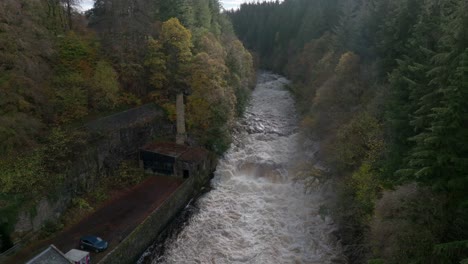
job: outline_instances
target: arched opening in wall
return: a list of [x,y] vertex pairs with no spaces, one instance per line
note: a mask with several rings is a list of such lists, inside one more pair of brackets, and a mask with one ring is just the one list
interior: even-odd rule
[[190,175],[189,170],[183,170],[183,178],[185,179],[189,178]]

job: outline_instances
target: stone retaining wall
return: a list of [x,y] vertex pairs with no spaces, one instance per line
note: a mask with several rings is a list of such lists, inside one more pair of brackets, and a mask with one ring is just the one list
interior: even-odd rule
[[154,104],[149,104],[121,112],[86,123],[77,130],[84,131],[88,136],[86,147],[78,156],[66,174],[65,180],[60,192],[50,197],[50,195],[43,197],[34,207],[22,208],[19,212],[14,227],[14,232],[20,237],[27,233],[37,231],[47,222],[56,220],[68,206],[72,198],[85,192],[93,190],[101,177],[112,177],[122,161],[127,159],[135,158],[139,148],[156,137],[165,137],[174,135],[174,125],[168,121],[164,110]]
[[120,264],[135,263],[136,261],[146,249],[150,246],[160,233],[187,204],[193,198],[196,193],[197,188],[196,187],[197,177],[191,177],[184,182],[167,200],[150,215],[129,235],[115,248],[104,257],[98,264]]

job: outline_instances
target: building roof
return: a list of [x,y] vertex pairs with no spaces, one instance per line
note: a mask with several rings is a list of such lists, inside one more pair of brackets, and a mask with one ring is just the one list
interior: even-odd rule
[[53,245],[50,245],[48,248],[27,262],[26,264],[68,264],[72,263],[71,261],[67,259],[65,255],[58,249]]
[[150,143],[144,146],[142,149],[143,150],[152,152],[175,158],[177,158],[187,151],[189,148],[188,146],[175,144],[176,143],[163,142],[160,142],[156,143]]
[[187,151],[180,155],[179,160],[191,162],[189,161],[195,161],[197,162],[206,159],[206,156],[207,158],[209,152],[206,149],[197,147],[198,148],[191,148]]
[[175,158],[179,160],[191,162],[192,160],[197,162],[202,160],[206,158],[209,152],[206,149],[198,147],[191,147],[184,145],[179,145],[174,143],[166,142],[152,143],[145,145],[141,150],[152,152],[171,157]]
[[73,261],[78,262],[82,260],[87,257],[90,253],[88,252],[75,249],[71,249],[73,250],[68,251],[65,255],[68,259]]

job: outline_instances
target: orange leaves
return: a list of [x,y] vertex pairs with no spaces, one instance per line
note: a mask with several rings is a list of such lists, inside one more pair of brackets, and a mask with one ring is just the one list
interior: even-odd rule
[[201,130],[205,130],[209,129],[211,125],[210,118],[210,103],[202,97],[198,96],[190,96],[188,102],[187,108],[188,114],[187,124],[189,129],[195,128]]
[[341,55],[341,57],[338,64],[335,69],[336,74],[340,76],[347,77],[354,75],[358,75],[359,74],[360,62],[360,57],[354,53],[349,51]]

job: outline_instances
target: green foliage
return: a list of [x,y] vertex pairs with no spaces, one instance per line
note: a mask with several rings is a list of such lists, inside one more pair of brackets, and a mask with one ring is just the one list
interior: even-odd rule
[[109,198],[108,193],[108,191],[104,185],[104,184],[101,183],[101,185],[96,187],[90,194],[92,200],[99,204],[105,201]]
[[[230,138],[229,127],[233,122],[236,113],[240,113],[242,105],[246,103],[246,99],[251,68],[249,57],[245,55],[245,51],[243,47],[240,43],[235,43],[230,47],[230,51],[237,54],[231,54],[230,60],[237,60],[226,64],[226,53],[223,47],[213,34],[206,33],[198,37],[196,48],[199,52],[193,59],[190,82],[192,93],[187,99],[187,123],[190,131],[195,136],[198,141],[212,150],[220,154],[227,150],[230,144]],[[239,77],[236,73],[231,72],[227,66],[232,66],[237,73],[242,75],[244,82],[242,83]],[[237,84],[233,78],[237,79]],[[242,100],[240,104],[238,100]]]
[[436,195],[429,190],[420,188],[413,184],[401,187],[394,191],[384,193],[383,198],[378,202],[373,222],[371,226],[371,236],[370,240],[375,255],[380,257],[390,264],[397,263],[454,263],[452,257],[447,257],[435,254],[434,245],[443,238],[449,218],[449,212],[447,206],[447,201],[444,197]]
[[370,218],[372,216],[375,202],[378,200],[380,193],[382,189],[381,183],[378,177],[378,172],[372,169],[371,165],[367,163],[363,163],[359,169],[352,174],[351,179],[352,184],[355,191],[355,198],[357,203],[363,210],[366,215]]
[[[49,90],[45,83],[50,73],[50,63],[53,53],[53,34],[48,29],[44,18],[47,7],[42,1],[28,2],[23,0],[21,4],[16,1],[3,1],[0,5],[0,59],[0,115],[0,156],[5,156],[15,151],[33,147],[37,142],[45,128],[44,116],[51,110],[48,100],[48,94]],[[58,4],[50,3],[50,9],[58,8]],[[49,20],[56,22],[53,17]]]
[[372,260],[368,260],[367,264],[385,264],[385,261],[381,259],[370,259]]
[[243,112],[248,102],[250,93],[250,88],[254,86],[255,82],[254,76],[255,76],[253,61],[251,54],[246,50],[240,41],[234,40],[235,41],[230,41],[227,47],[227,52],[225,60],[226,67],[228,67],[229,71],[229,76],[228,83],[234,90],[235,95],[236,99],[236,112],[239,117]]
[[82,118],[87,115],[89,111],[88,100],[88,91],[90,88],[90,80],[92,77],[93,68],[92,61],[95,60],[94,55],[95,51],[89,42],[77,36],[73,31],[58,39],[58,55],[57,62],[55,66],[55,75],[52,81],[54,89],[55,96],[53,101],[55,106],[56,120],[59,123],[69,123],[75,120]]
[[54,78],[54,86],[56,87],[54,104],[57,116],[57,123],[69,123],[77,119],[85,117],[88,113],[88,106],[87,108],[88,99],[86,89],[87,84],[84,78],[80,75],[76,73],[70,73],[72,74],[58,75]]
[[[455,256],[465,251],[466,252],[468,248],[468,240],[465,240],[461,241],[455,241],[436,245],[434,249],[435,254],[440,255],[447,257]],[[462,260],[461,264],[464,261]]]
[[338,170],[355,169],[359,167],[363,161],[367,161],[372,162],[378,159],[378,157],[382,150],[384,145],[382,134],[381,127],[377,120],[367,113],[365,112],[355,116],[348,124],[342,126],[340,130],[338,131],[336,140],[332,147],[335,159],[334,164]]
[[93,209],[85,199],[81,198],[77,197],[79,198],[74,198],[72,201],[72,206],[73,206],[79,209],[87,211],[92,210],[94,210]]
[[162,30],[158,41],[151,39],[148,41],[149,52],[145,61],[145,66],[149,69],[151,83],[158,91],[162,91],[164,96],[172,98],[178,93],[184,91],[187,86],[187,76],[189,75],[190,63],[192,58],[191,45],[192,47],[191,36],[191,32],[182,25],[177,18],[172,18],[162,24]]
[[92,63],[95,51],[91,45],[91,43],[79,36],[72,31],[64,35],[59,37],[58,44],[58,63],[56,66],[56,74],[62,74],[71,72],[75,72],[77,69],[81,72],[85,74],[90,74],[89,68],[91,68],[90,64]]
[[13,156],[4,157],[0,159],[0,192],[10,194],[21,194],[30,197],[42,194],[47,190],[55,189],[63,181],[65,172],[73,157],[79,153],[80,148],[84,143],[82,135],[76,134],[68,134],[64,131],[59,129],[53,129],[50,135],[47,139],[47,144],[30,151]]
[[138,162],[131,160],[124,160],[120,165],[116,176],[112,180],[112,186],[119,188],[123,188],[132,186],[140,182],[146,176],[143,170],[139,168]]
[[[56,189],[62,189],[72,161],[78,158],[86,143],[86,135],[66,129],[117,107],[135,106],[154,98],[171,114],[175,112],[172,98],[178,93],[193,90],[193,101],[187,103],[191,108],[190,133],[196,142],[222,154],[228,147],[230,142],[229,130],[235,115],[242,113],[255,78],[255,72],[251,55],[238,40],[227,17],[221,14],[219,0],[138,1],[138,9],[133,1],[114,1],[96,0],[93,10],[86,13],[88,20],[76,10],[74,6],[62,5],[63,1],[41,0],[37,1],[7,0],[0,3],[0,196],[6,195],[11,198],[4,206],[0,198],[0,223],[7,219],[7,232],[11,232],[18,211],[24,201],[34,200],[45,193],[53,195]],[[127,187],[140,181],[144,175],[134,166],[124,163],[114,181],[121,187]],[[94,194],[94,200],[101,201],[106,198],[106,191],[98,188]],[[197,62],[201,69],[192,67],[193,54],[200,55]]]
[[165,21],[172,18],[176,18],[186,27],[191,27],[194,22],[194,9],[190,1],[186,0],[161,0],[159,6],[159,15],[158,19],[161,21]]
[[[400,0],[354,1],[290,0],[281,2],[243,4],[239,10],[228,13],[234,22],[234,29],[247,46],[258,54],[263,67],[285,73],[292,81],[302,118],[301,127],[307,135],[322,142],[321,158],[327,160],[339,185],[340,196],[335,207],[335,217],[340,224],[342,241],[346,244],[345,251],[352,263],[364,263],[366,255],[373,259],[368,263],[459,263],[468,257],[466,250],[458,248],[468,238],[466,217],[468,169],[467,133],[468,115],[467,79],[468,73],[468,4],[464,1],[443,0],[439,1]],[[427,188],[412,190],[419,198],[405,193],[397,186],[407,183],[417,183]],[[403,201],[389,201],[388,197],[404,196]],[[391,208],[381,208],[384,202],[391,204]],[[376,227],[370,223],[372,219],[379,222]]]
[[96,67],[93,78],[92,90],[93,90],[91,99],[92,103],[92,107],[95,109],[112,109],[118,104],[119,96],[119,86],[117,73],[111,65],[105,61],[98,61]]
[[87,135],[83,132],[77,131],[70,132],[60,128],[52,128],[50,134],[46,139],[45,144],[42,148],[44,169],[49,173],[64,174],[71,165],[74,158],[79,157],[80,153],[84,148],[87,142],[86,139]]
[[46,183],[45,171],[42,166],[41,152],[35,151],[17,158],[7,157],[0,160],[0,167],[1,169],[0,178],[1,193],[20,193],[27,192],[36,193],[43,188]]
[[50,237],[58,232],[64,228],[64,225],[59,221],[47,221],[42,228],[40,232],[39,237],[41,239],[45,239]]
[[[209,29],[204,27],[207,22],[201,21],[194,33],[193,39],[190,31],[182,26],[178,19],[174,18],[163,23],[158,40],[150,38],[148,42],[148,51],[145,61],[145,65],[149,73],[149,81],[155,89],[151,94],[151,98],[166,109],[171,120],[175,120],[175,110],[173,99],[177,93],[183,92],[189,94],[186,100],[187,104],[187,124],[190,135],[200,144],[204,145],[218,153],[224,152],[230,144],[229,128],[236,114],[241,114],[246,103],[254,74],[252,58],[239,41],[235,39],[233,35],[224,34],[225,42],[218,38],[216,33],[211,33]],[[217,13],[210,8],[206,10],[207,4],[213,1],[198,1],[195,8],[202,8],[196,12],[212,12],[212,17]],[[224,25],[229,25],[226,21]],[[196,53],[193,57],[192,52]]]

